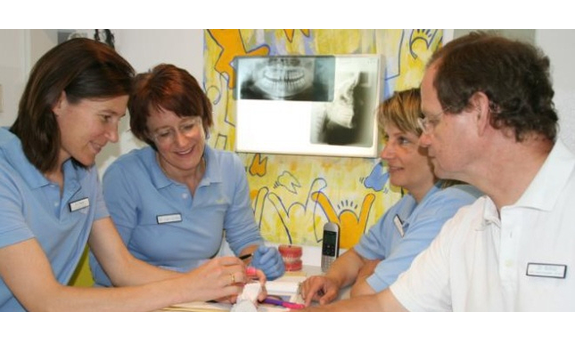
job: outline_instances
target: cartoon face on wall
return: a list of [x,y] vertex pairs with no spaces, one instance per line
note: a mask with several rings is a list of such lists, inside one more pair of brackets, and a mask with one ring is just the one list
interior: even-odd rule
[[[362,91],[363,75],[355,77],[352,73],[336,86],[329,88],[330,83],[325,81],[329,63],[328,59],[305,57],[309,55],[375,54],[383,56],[385,72],[382,72],[380,102],[395,91],[418,86],[428,58],[442,43],[442,30],[205,30],[205,68],[204,87],[214,106],[215,126],[209,144],[220,149],[235,150],[235,109],[236,97],[264,100],[304,100],[334,102],[340,109],[325,109],[312,119],[327,131],[332,131],[336,125],[348,130],[356,128],[354,124],[357,120],[357,107],[362,105],[358,91]],[[351,248],[386,210],[401,198],[402,190],[390,185],[386,167],[375,158],[328,157],[238,153],[245,165],[257,224],[265,238],[272,242],[321,246],[321,228],[327,221],[339,223],[342,232],[341,248]],[[235,72],[233,60],[239,58],[258,60],[245,74]],[[326,139],[310,131],[311,139],[316,138],[318,143],[329,143]],[[321,95],[323,87],[331,89]],[[321,89],[312,95],[310,89]],[[336,103],[336,95],[343,99]],[[329,91],[331,98],[325,96]]]

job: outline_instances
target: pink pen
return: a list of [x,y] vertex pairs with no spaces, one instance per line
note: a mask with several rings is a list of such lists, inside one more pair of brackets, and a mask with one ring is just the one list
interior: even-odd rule
[[266,303],[279,306],[285,307],[291,309],[301,309],[305,308],[305,305],[297,303],[286,302],[286,301],[270,298],[265,298],[262,303]]
[[301,309],[305,308],[305,305],[297,303],[285,302],[283,302],[283,306],[290,309]]

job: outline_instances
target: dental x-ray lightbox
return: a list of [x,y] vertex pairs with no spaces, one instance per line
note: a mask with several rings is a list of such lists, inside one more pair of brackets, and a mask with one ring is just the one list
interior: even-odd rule
[[336,55],[334,56],[290,56],[240,57],[236,58],[237,84],[235,95],[237,104],[236,131],[236,151],[243,152],[361,157],[377,157],[378,142],[376,116],[376,111],[379,101],[381,67],[382,63],[380,55]]

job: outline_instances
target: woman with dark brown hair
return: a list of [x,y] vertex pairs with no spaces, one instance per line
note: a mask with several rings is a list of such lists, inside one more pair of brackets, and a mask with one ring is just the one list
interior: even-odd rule
[[[185,70],[169,64],[162,64],[155,67],[149,72],[138,75],[128,104],[131,132],[139,139],[147,143],[148,147],[132,151],[118,158],[108,169],[103,177],[104,197],[118,231],[128,249],[135,257],[154,265],[177,271],[187,271],[195,268],[218,253],[224,236],[234,253],[243,258],[252,266],[263,271],[268,279],[272,280],[284,274],[284,265],[277,248],[265,246],[254,218],[244,166],[238,156],[232,152],[211,148],[206,142],[206,135],[213,123],[211,103],[194,77]],[[110,286],[107,274],[92,256],[91,267],[96,283],[105,286]]]
[[[42,57],[33,68],[20,103],[18,117],[10,129],[0,128],[0,245],[0,311],[40,311],[47,310],[70,311],[84,310],[95,311],[136,311],[153,310],[173,304],[197,300],[207,300],[239,294],[246,279],[246,266],[234,257],[221,258],[207,263],[193,272],[182,274],[151,266],[134,258],[127,250],[117,233],[105,205],[95,165],[96,156],[108,142],[116,142],[118,123],[125,114],[134,72],[128,62],[106,45],[87,39],[72,39],[53,48]],[[66,286],[79,261],[87,243],[115,285],[132,287],[108,289],[90,289]]]

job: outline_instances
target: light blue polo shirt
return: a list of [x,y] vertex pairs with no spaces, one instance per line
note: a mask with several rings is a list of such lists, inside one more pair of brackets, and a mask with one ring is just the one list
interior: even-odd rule
[[[64,187],[62,197],[58,185],[50,181],[31,164],[23,153],[20,140],[5,128],[0,128],[0,248],[16,244],[32,238],[36,238],[50,262],[55,277],[61,284],[66,285],[70,279],[84,250],[93,222],[98,219],[108,216],[100,187],[96,167],[85,169],[75,166],[70,159],[63,164],[64,178]],[[18,302],[4,282],[0,278],[0,311],[24,311],[23,306]]]
[[[443,189],[439,188],[441,181],[433,186],[418,205],[411,193],[406,195],[386,212],[359,242],[353,249],[366,259],[383,259],[376,267],[373,274],[367,279],[368,284],[377,292],[382,291],[394,282],[400,274],[409,268],[414,258],[422,251],[428,247],[432,240],[436,237],[444,223],[454,215],[463,206],[472,204],[481,194],[477,189],[468,185],[456,185]],[[399,229],[403,231],[402,235]]]
[[[206,171],[193,197],[187,186],[168,178],[161,169],[156,158],[156,152],[150,147],[132,151],[118,158],[107,170],[103,178],[104,196],[109,210],[119,233],[128,249],[135,257],[153,265],[177,271],[189,271],[217,254],[225,231],[225,237],[234,253],[238,254],[248,245],[263,244],[263,240],[255,223],[244,166],[238,156],[231,152],[213,149],[206,145],[204,152],[207,166]],[[110,286],[110,281],[95,259],[91,254],[90,263],[95,282],[99,285]]]

